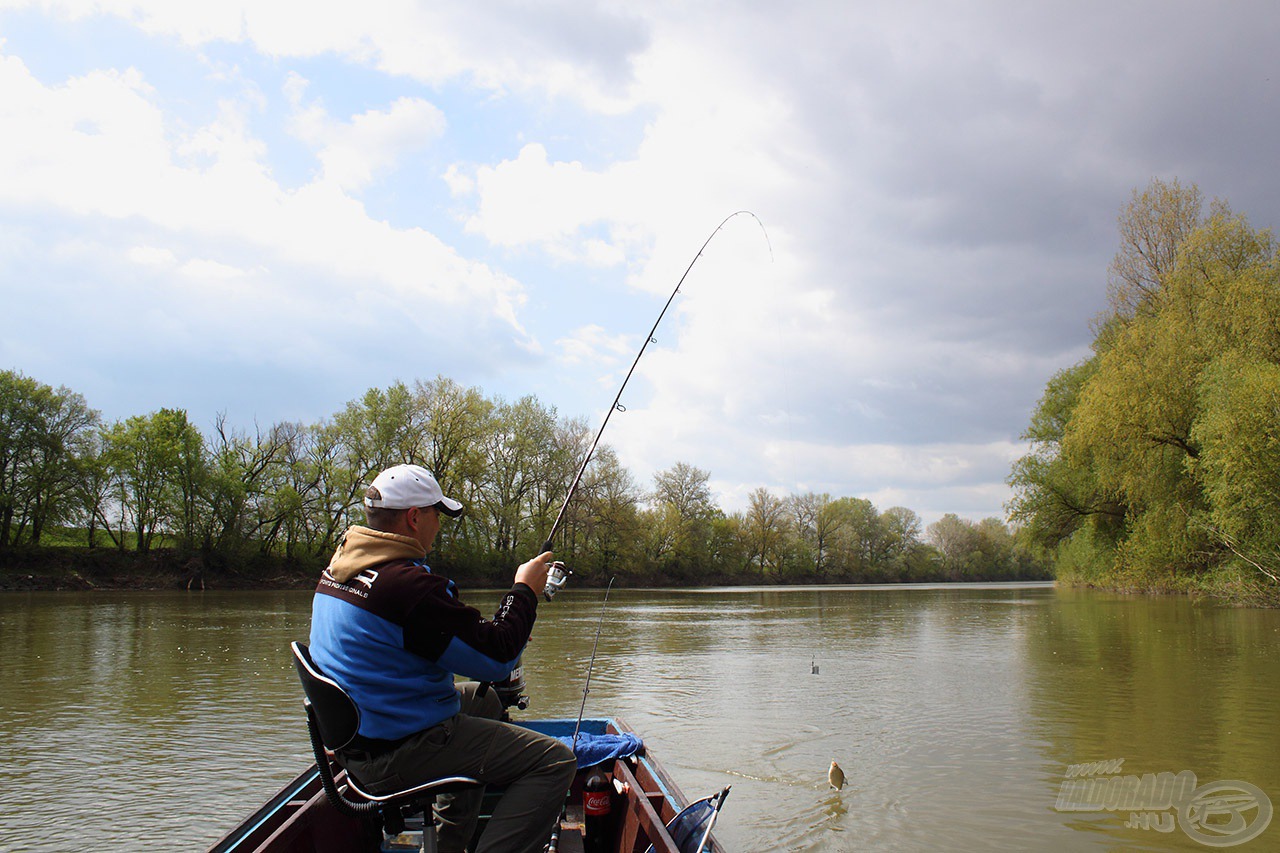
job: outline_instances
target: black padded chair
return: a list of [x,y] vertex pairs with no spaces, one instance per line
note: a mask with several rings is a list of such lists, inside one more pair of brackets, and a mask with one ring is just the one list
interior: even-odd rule
[[436,794],[452,793],[484,785],[481,781],[465,776],[444,777],[388,794],[375,794],[362,790],[358,781],[348,773],[345,788],[360,799],[349,799],[337,785],[326,749],[335,752],[350,744],[358,732],[361,712],[348,693],[336,682],[324,674],[314,662],[306,644],[293,642],[291,646],[295,665],[304,690],[306,711],[311,742],[324,789],[331,804],[339,811],[350,816],[377,821],[387,835],[396,835],[404,831],[406,817],[423,816],[422,853],[435,853],[437,847],[432,808]]

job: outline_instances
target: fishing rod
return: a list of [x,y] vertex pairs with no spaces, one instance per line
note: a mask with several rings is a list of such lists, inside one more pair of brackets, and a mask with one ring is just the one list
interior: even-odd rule
[[[747,215],[756,220],[764,233],[772,257],[772,247],[763,224],[755,214],[747,210],[739,210],[726,217],[707,238],[697,252],[680,278],[641,346],[599,428],[566,495],[554,522],[544,542],[543,551],[551,551],[554,537],[564,518],[567,509],[579,485],[613,413],[626,410],[620,403],[621,397],[648,345],[656,342],[655,333],[688,275],[714,237],[731,220],[740,215]],[[551,591],[552,597],[567,579],[567,571],[560,565],[560,572],[556,573],[556,582]]]
[[[708,236],[684,271],[642,344],[600,426],[572,482],[541,550],[545,552],[553,551],[553,540],[564,518],[567,509],[581,481],[613,413],[626,409],[620,404],[621,397],[648,345],[657,341],[654,336],[657,329],[689,274],[710,243],[729,221],[740,215],[751,216],[763,231],[772,259],[772,246],[763,224],[752,211],[739,210],[726,217]],[[527,705],[528,698],[522,694],[525,684],[519,663],[507,678],[494,684],[505,709],[513,705],[523,710]],[[563,587],[572,573],[561,561],[551,563],[543,592],[545,600],[550,601]],[[575,745],[579,728],[576,724],[574,738]],[[583,706],[585,710],[586,691],[584,687]],[[596,653],[593,647],[592,666]],[[580,709],[578,725],[582,714]]]

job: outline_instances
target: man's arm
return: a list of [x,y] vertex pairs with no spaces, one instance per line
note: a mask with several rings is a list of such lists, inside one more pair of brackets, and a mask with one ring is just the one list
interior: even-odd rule
[[441,584],[411,610],[405,624],[405,646],[451,671],[480,680],[498,680],[506,677],[526,645],[536,618],[538,595],[544,586],[551,554],[547,552],[521,565],[517,571],[514,586],[501,600],[492,620],[483,619],[479,611],[467,606],[449,594],[445,585]]

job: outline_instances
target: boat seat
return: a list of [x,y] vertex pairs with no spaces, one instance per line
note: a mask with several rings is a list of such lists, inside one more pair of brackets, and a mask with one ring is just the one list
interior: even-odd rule
[[[680,853],[704,853],[710,840],[710,833],[716,822],[720,810],[732,787],[728,785],[718,794],[696,801],[685,808],[666,824],[666,828]],[[655,853],[655,845],[650,845],[645,853]]]
[[[345,792],[338,787],[327,751],[336,752],[351,743],[359,730],[360,712],[352,697],[335,681],[324,674],[314,662],[306,644],[294,641],[290,647],[305,696],[304,704],[312,746],[324,790],[329,801],[339,812],[355,817],[376,820],[387,835],[398,835],[405,830],[405,818],[421,814],[423,819],[422,853],[436,853],[436,834],[431,811],[436,794],[452,793],[482,786],[484,782],[470,777],[454,776],[439,778],[386,794],[376,794],[363,790],[356,779],[347,773]],[[348,798],[347,793],[355,793],[356,799]]]

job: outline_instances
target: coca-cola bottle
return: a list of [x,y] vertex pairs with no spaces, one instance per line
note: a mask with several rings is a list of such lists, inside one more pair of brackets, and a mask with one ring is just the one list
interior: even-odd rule
[[612,853],[610,820],[611,804],[610,784],[601,766],[593,767],[584,783],[583,792],[584,822],[583,840],[585,853]]

